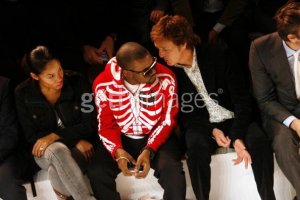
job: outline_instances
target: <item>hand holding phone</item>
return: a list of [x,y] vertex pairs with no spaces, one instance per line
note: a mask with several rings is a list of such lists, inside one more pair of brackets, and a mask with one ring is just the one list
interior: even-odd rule
[[[135,171],[136,173],[135,169],[136,171],[135,167],[137,167],[132,163],[128,162],[127,164],[129,171],[134,173]],[[143,171],[143,167],[141,165],[138,170],[138,172],[142,172]]]
[[104,51],[99,54],[99,58],[104,62],[108,62],[109,61],[109,57],[106,51]]

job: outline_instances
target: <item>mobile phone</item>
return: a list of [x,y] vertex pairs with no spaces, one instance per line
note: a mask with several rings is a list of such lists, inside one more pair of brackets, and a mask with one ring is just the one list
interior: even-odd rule
[[109,61],[109,57],[106,51],[104,51],[99,54],[99,58],[104,62],[108,62]]
[[[135,172],[135,165],[133,163],[129,163],[127,164],[129,171],[134,172]],[[143,167],[141,166],[140,166],[138,171],[141,172],[143,171]]]

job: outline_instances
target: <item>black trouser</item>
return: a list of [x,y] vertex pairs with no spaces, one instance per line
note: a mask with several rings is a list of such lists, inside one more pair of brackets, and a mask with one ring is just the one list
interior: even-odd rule
[[[181,157],[181,152],[176,140],[172,135],[167,142],[158,149],[153,160],[151,160],[151,166],[155,171],[154,175],[158,178],[158,181],[164,190],[163,200],[185,200],[186,188],[185,176],[182,168]],[[116,189],[116,184],[115,180],[120,171],[116,162],[102,144],[97,149],[88,170],[88,174],[95,197],[100,200],[120,200],[120,196]],[[123,148],[136,159],[147,142],[147,138],[141,139],[133,139],[123,136],[122,139]]]
[[300,157],[299,153],[300,145],[300,139],[296,132],[287,127],[281,123],[274,120],[266,120],[264,124],[266,129],[270,133],[273,140],[272,144],[275,155],[278,165],[284,174],[291,183],[296,190],[297,198],[300,199]]
[[[209,200],[211,172],[210,165],[212,155],[218,147],[216,143],[212,138],[210,133],[206,130],[202,129],[196,125],[187,127],[185,133],[187,161],[193,189],[197,199],[200,200]],[[275,196],[273,190],[273,155],[270,143],[264,133],[255,122],[249,126],[249,127],[245,141],[244,141],[248,151],[250,153],[252,160],[252,167],[258,191],[262,199],[263,200],[274,200]],[[218,124],[218,128],[227,134],[232,124],[232,120],[227,120],[226,122]]]
[[25,200],[27,199],[26,195],[26,191],[24,187],[22,186],[23,182],[21,179],[22,171],[26,168],[22,162],[17,156],[10,156],[2,163],[0,165],[0,199],[9,200]]

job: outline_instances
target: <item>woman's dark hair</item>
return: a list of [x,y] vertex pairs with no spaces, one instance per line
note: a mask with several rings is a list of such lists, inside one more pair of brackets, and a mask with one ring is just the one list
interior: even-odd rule
[[29,73],[31,72],[37,75],[44,71],[45,68],[48,62],[54,59],[55,59],[52,55],[47,47],[43,46],[37,46],[37,47],[33,49],[30,53],[25,54],[22,61],[22,66],[24,67],[25,71]]

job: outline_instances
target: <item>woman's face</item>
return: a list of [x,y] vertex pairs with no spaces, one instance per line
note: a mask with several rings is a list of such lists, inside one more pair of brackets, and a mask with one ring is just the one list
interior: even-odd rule
[[59,61],[55,59],[51,60],[46,64],[44,71],[40,73],[41,74],[35,76],[36,78],[32,77],[40,82],[39,83],[39,84],[41,88],[48,89],[57,90],[61,90],[63,86],[63,78],[64,76],[62,67]]
[[175,45],[172,41],[164,38],[154,41],[154,44],[156,48],[157,48],[159,52],[159,56],[164,59],[168,66],[173,66],[176,64],[181,63],[182,55],[183,51],[186,49],[185,45],[178,45],[180,46]]

